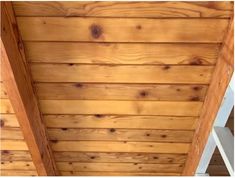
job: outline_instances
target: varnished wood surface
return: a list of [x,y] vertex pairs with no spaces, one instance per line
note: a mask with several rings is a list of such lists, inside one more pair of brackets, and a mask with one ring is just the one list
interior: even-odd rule
[[127,152],[148,153],[187,153],[190,146],[190,144],[186,143],[168,143],[146,142],[128,142],[124,141],[120,142],[108,141],[52,141],[52,149],[55,151],[71,151],[92,152]]
[[225,19],[154,19],[112,18],[82,18],[78,17],[74,18],[50,17],[18,17],[17,20],[18,24],[23,40],[28,41],[79,41],[118,42],[146,42],[150,43],[155,42],[191,42],[218,43],[222,42],[225,31],[228,26],[229,20]]
[[113,65],[85,65],[63,64],[32,64],[31,68],[33,80],[37,82],[81,82],[114,83],[165,83],[169,84],[170,83],[175,84],[179,83],[184,84],[209,84],[212,74],[214,67],[212,66],[153,66],[143,65],[145,66]]
[[195,17],[199,18],[203,17],[220,18],[228,18],[233,12],[233,3],[224,1],[218,2],[69,2],[61,1],[59,2],[14,2],[14,8],[17,16],[53,16],[72,17],[77,16],[118,17],[159,17],[163,18],[168,17]]
[[[40,104],[41,110],[43,114],[108,114],[135,115],[155,115],[178,116],[199,116],[203,102],[197,102],[193,101],[189,102],[177,102],[145,101],[124,101],[90,100],[39,100]],[[171,107],[171,110],[167,109]]]
[[57,162],[57,165],[60,170],[65,171],[81,171],[79,172],[88,171],[100,171],[101,166],[102,167],[102,171],[105,172],[163,172],[180,173],[182,170],[183,165],[181,164],[146,164],[136,163],[138,164],[132,163],[111,163],[113,164],[105,163],[85,163],[69,162],[71,163],[65,162]]
[[[60,42],[25,42],[26,54],[27,59],[31,62],[44,63],[70,63],[93,64],[163,64],[168,64],[203,65],[214,65],[217,59],[220,45],[218,44],[155,44],[143,43],[145,44],[137,43],[88,43],[66,42],[68,43]],[[200,51],[200,54],[197,52]]]
[[60,99],[67,100],[145,100],[168,101],[203,101],[205,97],[208,85],[185,85],[153,84],[147,84],[143,85],[139,84],[110,84],[76,83],[36,83],[35,86],[39,99],[46,100],[54,99],[62,100]]
[[187,155],[185,154],[169,154],[149,153],[134,153],[128,152],[124,153],[118,152],[120,153],[94,152],[55,152],[54,155],[55,155],[55,159],[59,162],[91,162],[116,163],[120,162],[125,163],[160,163],[158,164],[163,163],[161,164],[168,163],[184,163]]
[[121,128],[144,129],[164,129],[192,130],[196,129],[198,117],[181,117],[159,116],[138,116],[116,115],[103,115],[97,114],[95,115],[44,115],[45,122],[47,127],[52,128],[110,128]]

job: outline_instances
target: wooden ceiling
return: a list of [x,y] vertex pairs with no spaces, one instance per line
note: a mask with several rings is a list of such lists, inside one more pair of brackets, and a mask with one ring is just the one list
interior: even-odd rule
[[195,171],[212,125],[226,88],[233,72],[233,6],[233,2],[64,2],[24,2],[2,3],[2,23],[1,32],[3,66],[1,84],[1,124],[2,130],[1,139],[2,149],[1,175],[159,175],[193,175]]

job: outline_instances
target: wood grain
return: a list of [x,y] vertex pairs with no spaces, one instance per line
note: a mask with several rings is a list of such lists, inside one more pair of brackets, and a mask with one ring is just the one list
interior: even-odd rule
[[173,129],[194,130],[197,125],[197,117],[180,117],[158,116],[138,116],[116,115],[44,115],[45,122],[47,127],[54,128],[121,128],[144,129]]
[[91,152],[134,152],[155,153],[187,153],[189,148],[190,144],[184,143],[167,143],[145,142],[130,142],[122,141],[124,142],[103,141],[55,141],[57,142],[52,142],[52,147],[54,151],[70,151]]
[[209,17],[218,18],[229,17],[232,13],[233,6],[232,2],[220,1],[222,2],[157,2],[66,2],[61,1],[59,2],[14,2],[14,9],[17,16],[53,16],[72,17],[76,16],[109,17]]
[[[24,150],[26,147],[26,143],[31,153],[33,162],[34,162],[39,175],[58,175],[53,157],[50,148],[44,126],[38,106],[38,102],[33,89],[31,81],[31,77],[24,53],[24,49],[23,45],[18,29],[17,23],[14,14],[13,8],[11,2],[1,2],[1,61],[2,76],[4,85],[6,89],[13,108],[15,112],[23,133],[26,142],[19,145],[19,150],[21,146]],[[8,150],[7,149],[8,146],[16,147],[16,143],[14,144],[7,145],[0,149]]]
[[165,83],[169,84],[170,83],[174,84],[178,83],[187,84],[209,84],[214,67],[212,66],[154,66],[137,66],[103,65],[84,65],[62,64],[31,64],[31,69],[34,82],[86,82],[109,83]]
[[19,127],[19,124],[17,119],[15,115],[16,114],[0,114],[0,120],[2,129],[4,127]]
[[7,150],[2,150],[1,153],[1,160],[4,161],[32,161],[31,155],[30,155],[29,151],[23,151]]
[[221,43],[229,22],[229,19],[151,19],[121,18],[82,18],[78,17],[74,18],[52,17],[18,17],[17,20],[18,24],[23,40],[28,41],[87,41],[110,42],[187,42]]
[[81,171],[79,172],[88,171],[100,171],[100,168],[102,168],[102,171],[105,172],[131,172],[165,172],[180,173],[182,170],[183,165],[181,164],[146,164],[120,163],[85,163],[69,162],[71,163],[65,162],[57,162],[57,165],[60,170],[65,171]]
[[[71,129],[63,128],[61,129],[50,129],[48,130],[49,138],[52,140],[91,140],[96,141],[94,140],[101,141],[136,141],[143,142],[147,141],[166,142],[180,142],[191,143],[194,132],[192,131],[184,131],[154,130],[150,130],[116,129],[112,128],[108,129]],[[20,135],[16,135],[17,132],[12,133],[6,134],[11,130],[3,130],[3,133],[6,133],[4,137],[2,138],[9,138],[7,137],[17,138],[21,139]]]
[[7,99],[8,98],[6,89],[3,84],[4,83],[0,83],[0,99]]
[[61,171],[61,174],[65,176],[180,176],[180,173],[153,173],[151,172],[152,173],[142,172],[130,172],[132,173],[128,172],[87,172],[71,171]]
[[12,170],[5,170],[1,169],[0,171],[0,175],[3,176],[38,176],[37,171],[35,170],[14,170],[16,169]]
[[28,147],[25,142],[26,141],[20,140],[1,140],[1,145],[0,149],[3,150],[15,150],[24,151],[28,151]]
[[101,162],[112,163],[114,162],[119,163],[117,162],[124,163],[163,163],[161,164],[170,163],[184,163],[186,159],[187,154],[168,154],[148,153],[114,153],[88,152],[54,152],[54,154],[56,161],[61,162]]
[[78,100],[146,100],[169,101],[203,101],[205,97],[207,89],[207,85],[174,85],[160,84],[162,85],[154,84],[147,84],[143,85],[139,84],[99,84],[77,83],[37,83],[34,85],[39,99],[47,100],[50,99],[54,100],[55,99],[73,100],[77,99]]
[[10,114],[14,113],[14,111],[12,107],[12,105],[9,99],[0,99],[1,108],[0,109],[0,113],[5,114]]
[[2,140],[6,139],[7,140],[13,139],[11,140],[23,140],[24,138],[22,134],[22,130],[21,132],[20,128],[2,128],[1,131],[0,139]]
[[14,169],[18,170],[16,169],[21,170],[35,170],[35,166],[34,166],[33,162],[28,161],[30,162],[23,161],[25,162],[21,161],[1,161],[1,169],[6,170],[14,170]]
[[200,111],[203,103],[201,102],[177,102],[155,101],[114,101],[108,100],[110,101],[104,100],[39,100],[41,111],[44,114],[113,114],[136,115],[157,115],[180,116],[199,116]]
[[74,43],[70,42],[66,43],[60,42],[26,42],[24,43],[26,50],[26,57],[30,62],[53,63],[72,63],[95,64],[178,64],[201,65],[214,65],[218,56],[218,53],[220,45],[216,44],[147,44],[149,43],[142,44],[132,43],[134,44],[122,43]]

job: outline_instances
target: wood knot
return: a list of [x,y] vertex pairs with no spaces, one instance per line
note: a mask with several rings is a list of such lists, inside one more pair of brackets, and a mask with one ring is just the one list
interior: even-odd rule
[[77,84],[76,82],[75,87],[80,88],[84,87],[83,86],[82,84],[78,83]]
[[57,143],[59,141],[57,140],[51,140],[52,143]]
[[66,131],[68,129],[66,128],[61,128],[61,130]]
[[150,136],[149,132],[148,134],[147,132],[146,136]]
[[5,125],[3,120],[0,120],[0,126],[3,127],[5,126],[3,125]]
[[140,94],[141,97],[145,97],[149,94],[145,91],[141,91]]
[[202,87],[196,86],[192,88],[194,89],[193,90],[197,91],[202,89],[200,88]]
[[158,157],[156,156],[154,156],[153,159],[158,159]]
[[192,58],[192,62],[191,60],[189,64],[192,65],[199,65],[203,64],[202,60],[199,58],[194,58],[193,60]]
[[95,156],[91,156],[90,159],[95,159]]
[[136,29],[141,30],[142,28],[142,26],[141,25],[137,25],[136,28]]
[[166,138],[168,136],[164,135],[161,135],[162,138]]
[[95,114],[96,119],[97,118],[100,118],[105,117],[103,115],[99,114]]
[[169,67],[171,66],[167,65],[162,68],[165,70],[167,70],[171,68]]
[[74,65],[74,63],[70,63],[67,65],[72,66]]
[[96,39],[98,39],[102,34],[102,28],[98,25],[94,24],[93,23],[90,27],[92,37]]
[[9,151],[7,150],[2,150],[1,153],[4,154],[9,154]]
[[113,127],[112,129],[111,127],[110,132],[115,132],[116,131]]
[[189,99],[192,101],[199,101],[200,100],[198,96],[194,96]]

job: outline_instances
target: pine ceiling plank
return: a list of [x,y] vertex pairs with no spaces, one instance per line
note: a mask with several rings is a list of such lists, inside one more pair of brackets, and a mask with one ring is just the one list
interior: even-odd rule
[[197,127],[197,117],[180,117],[158,116],[139,116],[117,115],[103,115],[97,114],[95,115],[44,115],[45,122],[47,127],[54,128],[118,128],[153,129],[174,129],[193,130]]
[[229,21],[228,19],[155,19],[147,19],[125,18],[82,18],[78,17],[74,18],[52,17],[18,17],[17,20],[23,40],[28,41],[87,41],[110,42],[187,42],[221,43]]
[[[70,42],[66,43],[60,42],[25,42],[26,54],[26,58],[31,62],[54,63],[72,63],[95,64],[163,64],[179,64],[202,65],[214,65],[218,56],[218,53],[220,45],[218,44],[152,44],[144,43],[146,44],[136,43],[132,44],[128,43],[76,43]],[[200,54],[197,52],[200,51]]]
[[3,84],[4,83],[0,83],[0,99],[7,99],[8,98],[6,90]]
[[4,161],[32,161],[31,155],[30,155],[29,151],[24,151],[8,150],[2,150],[1,153],[1,160]]
[[[182,131],[176,130],[178,131],[168,130],[141,130],[135,129],[137,130],[129,129],[116,129],[112,128],[108,129],[71,129],[63,128],[61,129],[48,129],[48,132],[50,140],[69,140],[73,141],[78,140],[105,141],[133,141],[146,142],[150,141],[163,142],[174,142],[189,143],[193,140],[192,139],[194,132],[192,131]],[[11,134],[4,134],[8,136],[3,137],[9,138],[11,136],[17,139],[17,138],[21,139],[22,137],[14,135],[16,134],[14,133]],[[3,129],[3,133],[5,133],[10,130]]]
[[23,140],[24,138],[21,130],[19,129],[21,128],[1,128],[1,132],[0,139],[2,140],[7,139],[5,140],[9,139],[18,140]]
[[[1,14],[2,21],[1,30],[1,41],[2,49],[1,47],[2,56],[1,60],[2,68],[2,73],[4,84],[15,112],[18,120],[20,124],[24,136],[30,151],[37,170],[39,175],[56,175],[57,173],[51,150],[50,149],[48,141],[46,137],[45,129],[43,124],[38,106],[37,100],[33,90],[29,72],[27,67],[25,58],[24,53],[23,45],[17,30],[17,26],[12,7],[12,4],[9,2],[1,2],[2,11]],[[24,151],[27,148],[26,143],[17,142],[13,143],[8,142],[2,149],[7,150],[8,147],[12,149],[19,144],[19,149],[21,146]],[[1,143],[4,145],[5,141]]]
[[232,9],[233,5],[232,2],[173,2],[65,2],[62,1],[58,2],[14,2],[14,9],[17,16],[53,16],[72,17],[76,16],[111,17],[199,17],[228,18],[232,13]]
[[37,171],[33,170],[14,170],[16,169],[10,170],[5,170],[1,169],[0,171],[0,175],[3,176],[38,176]]
[[155,84],[147,84],[143,85],[139,84],[99,84],[77,83],[37,83],[34,85],[37,92],[38,98],[43,100],[54,99],[75,100],[73,99],[82,100],[147,100],[170,101],[203,101],[205,97],[207,89],[207,85],[171,85],[167,84],[163,85]]
[[103,141],[54,141],[56,142],[52,142],[52,147],[54,151],[71,151],[92,152],[134,152],[155,153],[188,153],[189,148],[190,144],[186,143],[167,143],[145,142],[130,142],[122,141],[124,142]]
[[155,101],[128,101],[94,100],[39,100],[40,107],[43,114],[111,114],[144,115],[156,115],[179,116],[199,116],[200,111],[203,103],[194,101],[190,102],[177,102]]
[[19,127],[19,124],[15,115],[16,114],[0,114],[0,117],[1,127],[5,128],[3,127]]
[[23,151],[27,151],[29,150],[27,145],[26,144],[24,140],[1,140],[1,145],[0,149],[3,151],[4,150],[16,150]]
[[6,170],[13,170],[15,169],[18,170],[16,169],[21,170],[35,170],[35,166],[34,166],[33,162],[29,161],[1,161],[1,169]]
[[73,162],[102,162],[111,163],[115,162],[130,163],[163,163],[161,164],[168,163],[184,163],[186,159],[187,154],[168,154],[148,153],[101,153],[93,152],[95,153],[89,152],[54,152],[55,158],[58,162],[64,162],[62,161]]
[[11,103],[9,99],[0,99],[1,106],[0,111],[1,114],[10,114],[14,113],[14,111]]
[[130,66],[114,65],[110,66],[104,65],[84,65],[62,64],[31,64],[31,69],[33,78],[35,82],[86,82],[109,83],[165,83],[169,84],[170,83],[174,84],[178,83],[185,84],[209,84],[214,67],[212,66],[170,66],[166,65],[160,66],[138,66]]
[[183,164],[145,164],[137,163],[139,164],[131,163],[87,163],[69,162],[57,162],[58,168],[62,171],[78,171],[83,172],[83,171],[87,172],[91,171],[100,171],[101,167],[103,172],[151,172],[164,172],[168,173],[169,172],[176,173],[180,173],[182,170]]
[[227,33],[221,50],[219,56],[212,79],[211,83],[209,87],[207,96],[206,96],[199,120],[199,124],[194,136],[191,149],[188,156],[183,173],[183,175],[194,175],[202,154],[215,119],[220,106],[224,96],[224,94],[232,76],[234,69],[234,29],[234,21],[232,17],[231,21],[230,26]]
[[179,176],[182,174],[178,173],[157,173],[147,172],[149,173],[145,172],[87,172],[71,171],[61,171],[61,174],[64,176]]

